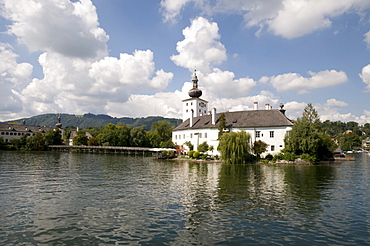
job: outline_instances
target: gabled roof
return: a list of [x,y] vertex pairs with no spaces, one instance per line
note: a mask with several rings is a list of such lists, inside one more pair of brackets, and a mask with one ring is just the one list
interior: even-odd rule
[[[226,122],[227,127],[236,128],[242,128],[265,127],[290,126],[294,126],[293,125],[292,121],[287,118],[280,110],[250,110],[248,111],[224,112],[225,116]],[[219,119],[222,113],[216,113],[216,124],[212,126],[212,115],[206,115],[194,117],[193,121],[193,125],[194,126],[190,127],[190,119],[188,119],[175,128],[174,131],[193,129],[218,128],[219,124]]]
[[52,127],[38,126],[21,125],[13,124],[8,124],[0,123],[0,131],[6,131],[25,132],[31,132],[35,133],[37,132],[44,133],[48,131],[49,130],[53,129]]
[[[69,135],[69,139],[72,139],[77,136],[77,132],[78,131],[75,130],[71,131]],[[85,131],[85,135],[89,138],[88,139],[92,138],[92,136],[89,132]]]

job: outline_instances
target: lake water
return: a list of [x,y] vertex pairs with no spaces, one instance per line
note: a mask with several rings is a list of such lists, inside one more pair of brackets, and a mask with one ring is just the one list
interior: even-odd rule
[[150,157],[58,152],[0,152],[0,245],[207,245],[365,245],[370,245],[370,155],[356,154],[356,160],[341,163],[311,166],[279,165],[227,165],[219,163],[199,163],[183,161],[161,161]]

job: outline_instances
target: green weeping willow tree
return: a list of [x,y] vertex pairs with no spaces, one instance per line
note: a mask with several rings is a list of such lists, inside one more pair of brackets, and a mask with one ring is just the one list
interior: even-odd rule
[[252,139],[250,134],[243,131],[238,132],[232,132],[224,134],[221,136],[218,147],[218,151],[221,153],[221,157],[224,162],[228,164],[242,164],[252,160],[252,154],[251,139]]

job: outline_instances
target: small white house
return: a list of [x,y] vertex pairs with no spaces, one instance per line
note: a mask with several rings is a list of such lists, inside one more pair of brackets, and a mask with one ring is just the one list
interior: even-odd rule
[[[286,135],[292,128],[293,122],[285,116],[285,111],[282,104],[280,109],[272,109],[268,103],[263,110],[258,110],[258,103],[254,102],[254,110],[230,112],[224,112],[226,123],[226,127],[224,131],[236,132],[241,131],[245,131],[251,135],[253,142],[260,140],[268,144],[268,148],[264,155],[269,153],[273,155],[279,153],[284,147],[284,139]],[[199,145],[206,141],[209,146],[214,146],[213,154],[219,154],[217,151],[218,144],[219,120],[222,113],[217,113],[214,107],[211,112],[204,111],[208,108],[208,101],[198,98],[202,95],[202,91],[198,87],[198,78],[194,72],[193,83],[193,87],[189,92],[190,98],[183,100],[183,122],[172,131],[172,141],[183,148],[188,149],[184,142],[190,141],[196,150]]]
[[[79,131],[78,127],[77,130],[75,130],[71,131],[68,137],[68,145],[72,146],[74,145],[73,142],[73,137],[74,139],[77,135],[78,130]],[[89,132],[85,131],[85,134],[88,139],[92,138],[92,136]]]

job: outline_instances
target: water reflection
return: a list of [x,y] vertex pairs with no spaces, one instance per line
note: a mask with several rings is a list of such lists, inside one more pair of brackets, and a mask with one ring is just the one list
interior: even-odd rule
[[96,245],[103,244],[150,244],[173,245],[203,244],[207,245],[222,244],[301,244],[360,244],[369,241],[370,231],[368,206],[370,202],[369,179],[368,175],[370,167],[367,156],[361,156],[354,162],[346,162],[333,165],[304,166],[278,165],[225,165],[218,163],[202,163],[182,161],[163,161],[150,158],[74,153],[32,153],[0,152],[0,198],[2,202],[0,209],[2,221],[0,233],[0,244]]

